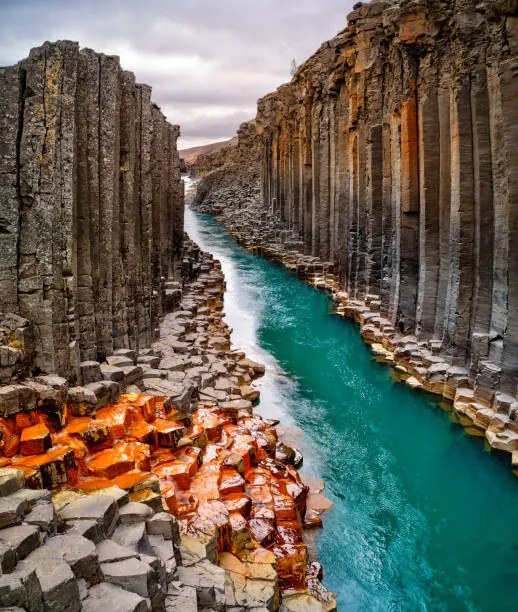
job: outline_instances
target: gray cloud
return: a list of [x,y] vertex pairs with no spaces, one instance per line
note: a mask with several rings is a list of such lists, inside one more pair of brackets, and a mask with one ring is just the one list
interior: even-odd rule
[[0,0],[0,65],[10,65],[27,56],[29,49],[47,40],[70,39],[99,51],[119,55],[124,68],[135,72],[138,80],[153,86],[153,98],[172,122],[182,125],[182,146],[190,146],[231,137],[241,122],[254,117],[256,100],[288,80],[291,59],[300,63],[318,48],[321,42],[332,37],[345,26],[346,16],[355,0],[171,0]]

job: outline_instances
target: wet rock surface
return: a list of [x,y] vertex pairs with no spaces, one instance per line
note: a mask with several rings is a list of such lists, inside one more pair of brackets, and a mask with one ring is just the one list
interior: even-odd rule
[[[458,0],[453,2],[360,2],[348,18],[348,26],[299,67],[291,82],[259,100],[256,120],[241,127],[236,145],[213,156],[213,171],[201,180],[193,205],[203,212],[217,213],[232,235],[246,248],[282,264],[308,282],[332,293],[338,315],[356,319],[377,360],[396,365],[399,376],[410,385],[451,400],[459,420],[470,432],[484,436],[492,448],[512,453],[518,451],[518,364],[516,314],[516,262],[512,255],[517,192],[513,187],[518,171],[512,147],[518,128],[516,110],[518,63],[514,4]],[[202,160],[204,169],[210,168],[210,153]]]

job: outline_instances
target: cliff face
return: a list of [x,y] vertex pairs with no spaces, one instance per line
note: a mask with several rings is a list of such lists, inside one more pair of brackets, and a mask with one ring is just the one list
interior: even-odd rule
[[257,137],[252,146],[260,149],[261,193],[255,215],[268,221],[268,230],[292,231],[303,252],[332,263],[351,299],[366,302],[399,334],[413,335],[421,345],[444,353],[447,363],[466,366],[479,389],[488,389],[488,402],[497,388],[516,398],[518,377],[518,263],[513,246],[518,238],[518,159],[513,150],[518,140],[518,2],[510,1],[476,2],[472,0],[371,2],[350,13],[348,27],[301,66],[291,82],[259,101],[256,122]]
[[176,142],[180,129],[167,123],[159,109],[151,101],[151,88],[135,83],[134,75],[121,69],[118,58],[102,55],[65,41],[32,49],[29,58],[0,72],[0,340],[2,356],[0,383],[31,372],[53,372],[74,380],[80,360],[103,359],[115,349],[149,346],[167,301],[167,279],[171,277],[183,236],[183,193]]
[[236,141],[224,148],[214,152],[199,155],[193,163],[191,172],[195,175],[205,175],[198,186],[193,205],[197,207],[203,206],[206,211],[219,212],[228,207],[240,208],[260,201],[261,195],[260,183],[261,169],[259,162],[263,149],[263,144],[259,137],[255,122],[252,121],[241,125],[238,131]]

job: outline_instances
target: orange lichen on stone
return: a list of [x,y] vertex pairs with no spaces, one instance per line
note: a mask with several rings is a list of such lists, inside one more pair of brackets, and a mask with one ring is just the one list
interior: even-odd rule
[[109,478],[114,478],[134,468],[135,464],[133,460],[125,453],[116,449],[107,449],[96,454],[87,460],[86,464],[88,468],[89,473],[95,476]]
[[103,423],[108,429],[111,440],[116,440],[125,437],[126,428],[130,426],[131,422],[131,414],[128,406],[121,403],[118,404],[112,404],[98,410],[96,414],[96,421]]
[[19,450],[22,455],[35,455],[44,453],[51,445],[50,433],[47,427],[43,424],[38,424],[24,428],[21,434]]
[[277,568],[281,588],[305,589],[307,550],[302,539],[302,527],[305,516],[308,490],[293,467],[274,460],[278,433],[270,424],[244,410],[226,411],[206,402],[191,414],[179,413],[169,400],[142,395],[124,394],[117,403],[99,409],[94,417],[66,417],[66,425],[54,431],[47,426],[54,417],[35,411],[0,421],[3,446],[1,461],[13,464],[25,472],[29,486],[42,487],[69,486],[86,493],[116,486],[128,491],[130,500],[164,507],[178,518],[181,529],[189,535],[215,535],[218,552],[236,555],[234,562],[248,564],[269,564]]
[[2,452],[5,457],[12,457],[17,454],[19,447],[19,436],[16,431],[16,426],[12,419],[10,420],[4,418],[0,418],[0,443]]
[[152,473],[138,470],[133,470],[125,473],[111,480],[111,484],[120,487],[121,489],[130,490],[135,488],[149,479]]
[[43,454],[28,456],[19,455],[13,458],[13,463],[17,468],[19,465],[39,471],[43,487],[48,488],[66,484],[72,485],[77,483],[78,477],[78,472],[75,458],[74,451],[68,447],[57,447],[49,450]]
[[399,32],[398,36],[401,41],[413,44],[423,35],[432,31],[433,26],[427,19],[423,12],[418,12],[412,14],[404,15],[400,18],[399,25]]

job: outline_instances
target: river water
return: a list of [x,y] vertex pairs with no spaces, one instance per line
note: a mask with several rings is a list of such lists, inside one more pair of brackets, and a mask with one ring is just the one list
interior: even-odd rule
[[469,437],[433,399],[393,381],[390,368],[374,361],[355,324],[332,314],[329,296],[304,284],[279,266],[250,254],[237,245],[212,217],[186,210],[186,228],[191,238],[221,261],[228,285],[225,300],[226,320],[233,329],[232,343],[267,366],[267,374],[260,380],[261,400],[257,412],[280,419],[289,434],[296,436],[304,457],[303,473],[325,480],[325,495],[334,502],[334,510],[324,515],[324,528],[316,537],[316,550],[325,570],[325,585],[338,594],[338,609],[350,611],[425,610],[463,610],[504,611],[518,610],[518,483],[504,459],[486,451],[481,440]]

